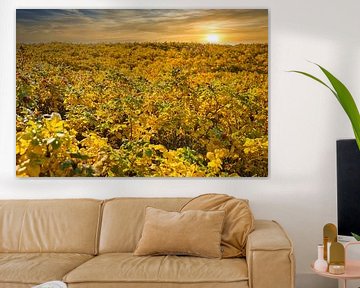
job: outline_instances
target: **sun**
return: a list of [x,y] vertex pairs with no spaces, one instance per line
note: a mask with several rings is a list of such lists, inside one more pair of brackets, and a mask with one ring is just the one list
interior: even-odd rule
[[208,34],[207,37],[207,41],[210,43],[218,43],[219,41],[219,36],[216,34]]

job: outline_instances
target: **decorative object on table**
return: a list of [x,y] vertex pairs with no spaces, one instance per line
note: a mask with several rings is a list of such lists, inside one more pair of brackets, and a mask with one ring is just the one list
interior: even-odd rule
[[18,177],[253,177],[268,177],[268,9],[110,9],[18,9],[16,13],[16,173]]
[[345,265],[335,264],[330,264],[329,267],[329,273],[332,274],[337,275],[344,274],[345,272]]
[[326,272],[328,268],[328,264],[326,260],[324,260],[324,246],[323,244],[319,244],[318,247],[318,257],[314,264],[314,269],[321,272]]
[[341,243],[337,242],[332,242],[330,248],[330,254],[329,269],[329,273],[334,274],[343,274],[345,271],[345,251],[344,247]]
[[36,286],[31,287],[34,288],[65,288],[67,287],[66,283],[65,283],[61,281],[49,281],[51,282],[47,282]]
[[[327,223],[323,228],[323,242],[324,244],[320,246],[323,250],[323,255],[319,254],[318,250],[318,258],[314,264],[314,269],[321,272],[325,272],[327,271],[332,274],[341,274],[345,272],[345,252],[344,247],[341,243],[337,242],[337,228],[335,224],[331,223]],[[327,261],[326,269],[324,271],[324,265],[322,264],[321,257]],[[319,251],[319,245],[318,248]]]
[[[312,268],[315,273],[321,276],[334,279],[338,279],[340,286],[341,280],[342,282],[341,288],[342,287],[346,288],[349,280],[355,280],[360,279],[360,260],[353,260],[348,258],[349,251],[349,247],[357,245],[360,245],[360,242],[349,242],[344,245],[345,256],[345,260],[344,265],[340,263],[338,264],[334,263],[329,266],[329,272],[325,272],[319,271],[315,269],[314,265],[312,265]],[[332,254],[336,256],[336,250]],[[336,244],[333,246],[336,247]],[[337,243],[340,244],[342,243]],[[337,248],[332,248],[335,249]]]
[[330,248],[332,243],[337,241],[337,226],[331,223],[327,223],[329,224],[324,225],[323,230],[323,244],[324,254],[324,258],[329,264]]

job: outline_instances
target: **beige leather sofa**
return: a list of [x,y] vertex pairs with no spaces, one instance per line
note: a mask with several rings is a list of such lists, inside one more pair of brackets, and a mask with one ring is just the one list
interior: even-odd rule
[[64,200],[0,200],[0,288],[28,287],[51,280],[62,280],[72,288],[114,287],[127,288],[238,288],[246,287],[257,288],[294,288],[294,260],[291,242],[279,224],[268,220],[256,220],[255,231],[248,237],[246,258],[220,259],[211,259],[183,256],[149,256],[141,257],[131,255],[141,235],[145,207],[150,206],[171,211],[179,210],[189,199],[181,198],[119,198],[103,201],[90,199]]

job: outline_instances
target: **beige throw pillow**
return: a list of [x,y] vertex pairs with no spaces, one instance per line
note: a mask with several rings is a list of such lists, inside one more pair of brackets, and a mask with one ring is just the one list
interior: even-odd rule
[[170,212],[150,207],[146,208],[145,220],[141,237],[133,254],[138,256],[151,255],[189,255],[210,258],[221,258],[221,250],[220,245],[221,239],[221,235],[225,213],[224,211],[207,211],[191,210],[183,212]]
[[254,230],[254,218],[249,206],[247,200],[237,199],[231,196],[223,194],[203,194],[191,200],[182,207],[181,211],[196,210],[216,211],[220,210],[226,213],[222,235],[221,246],[223,251],[222,258],[243,257],[246,253],[246,245],[248,234]]

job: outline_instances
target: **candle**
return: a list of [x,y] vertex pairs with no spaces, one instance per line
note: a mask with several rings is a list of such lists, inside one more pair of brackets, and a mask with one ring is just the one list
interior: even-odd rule
[[345,266],[343,265],[332,264],[330,265],[329,266],[329,273],[338,275],[339,274],[344,274],[345,272]]

